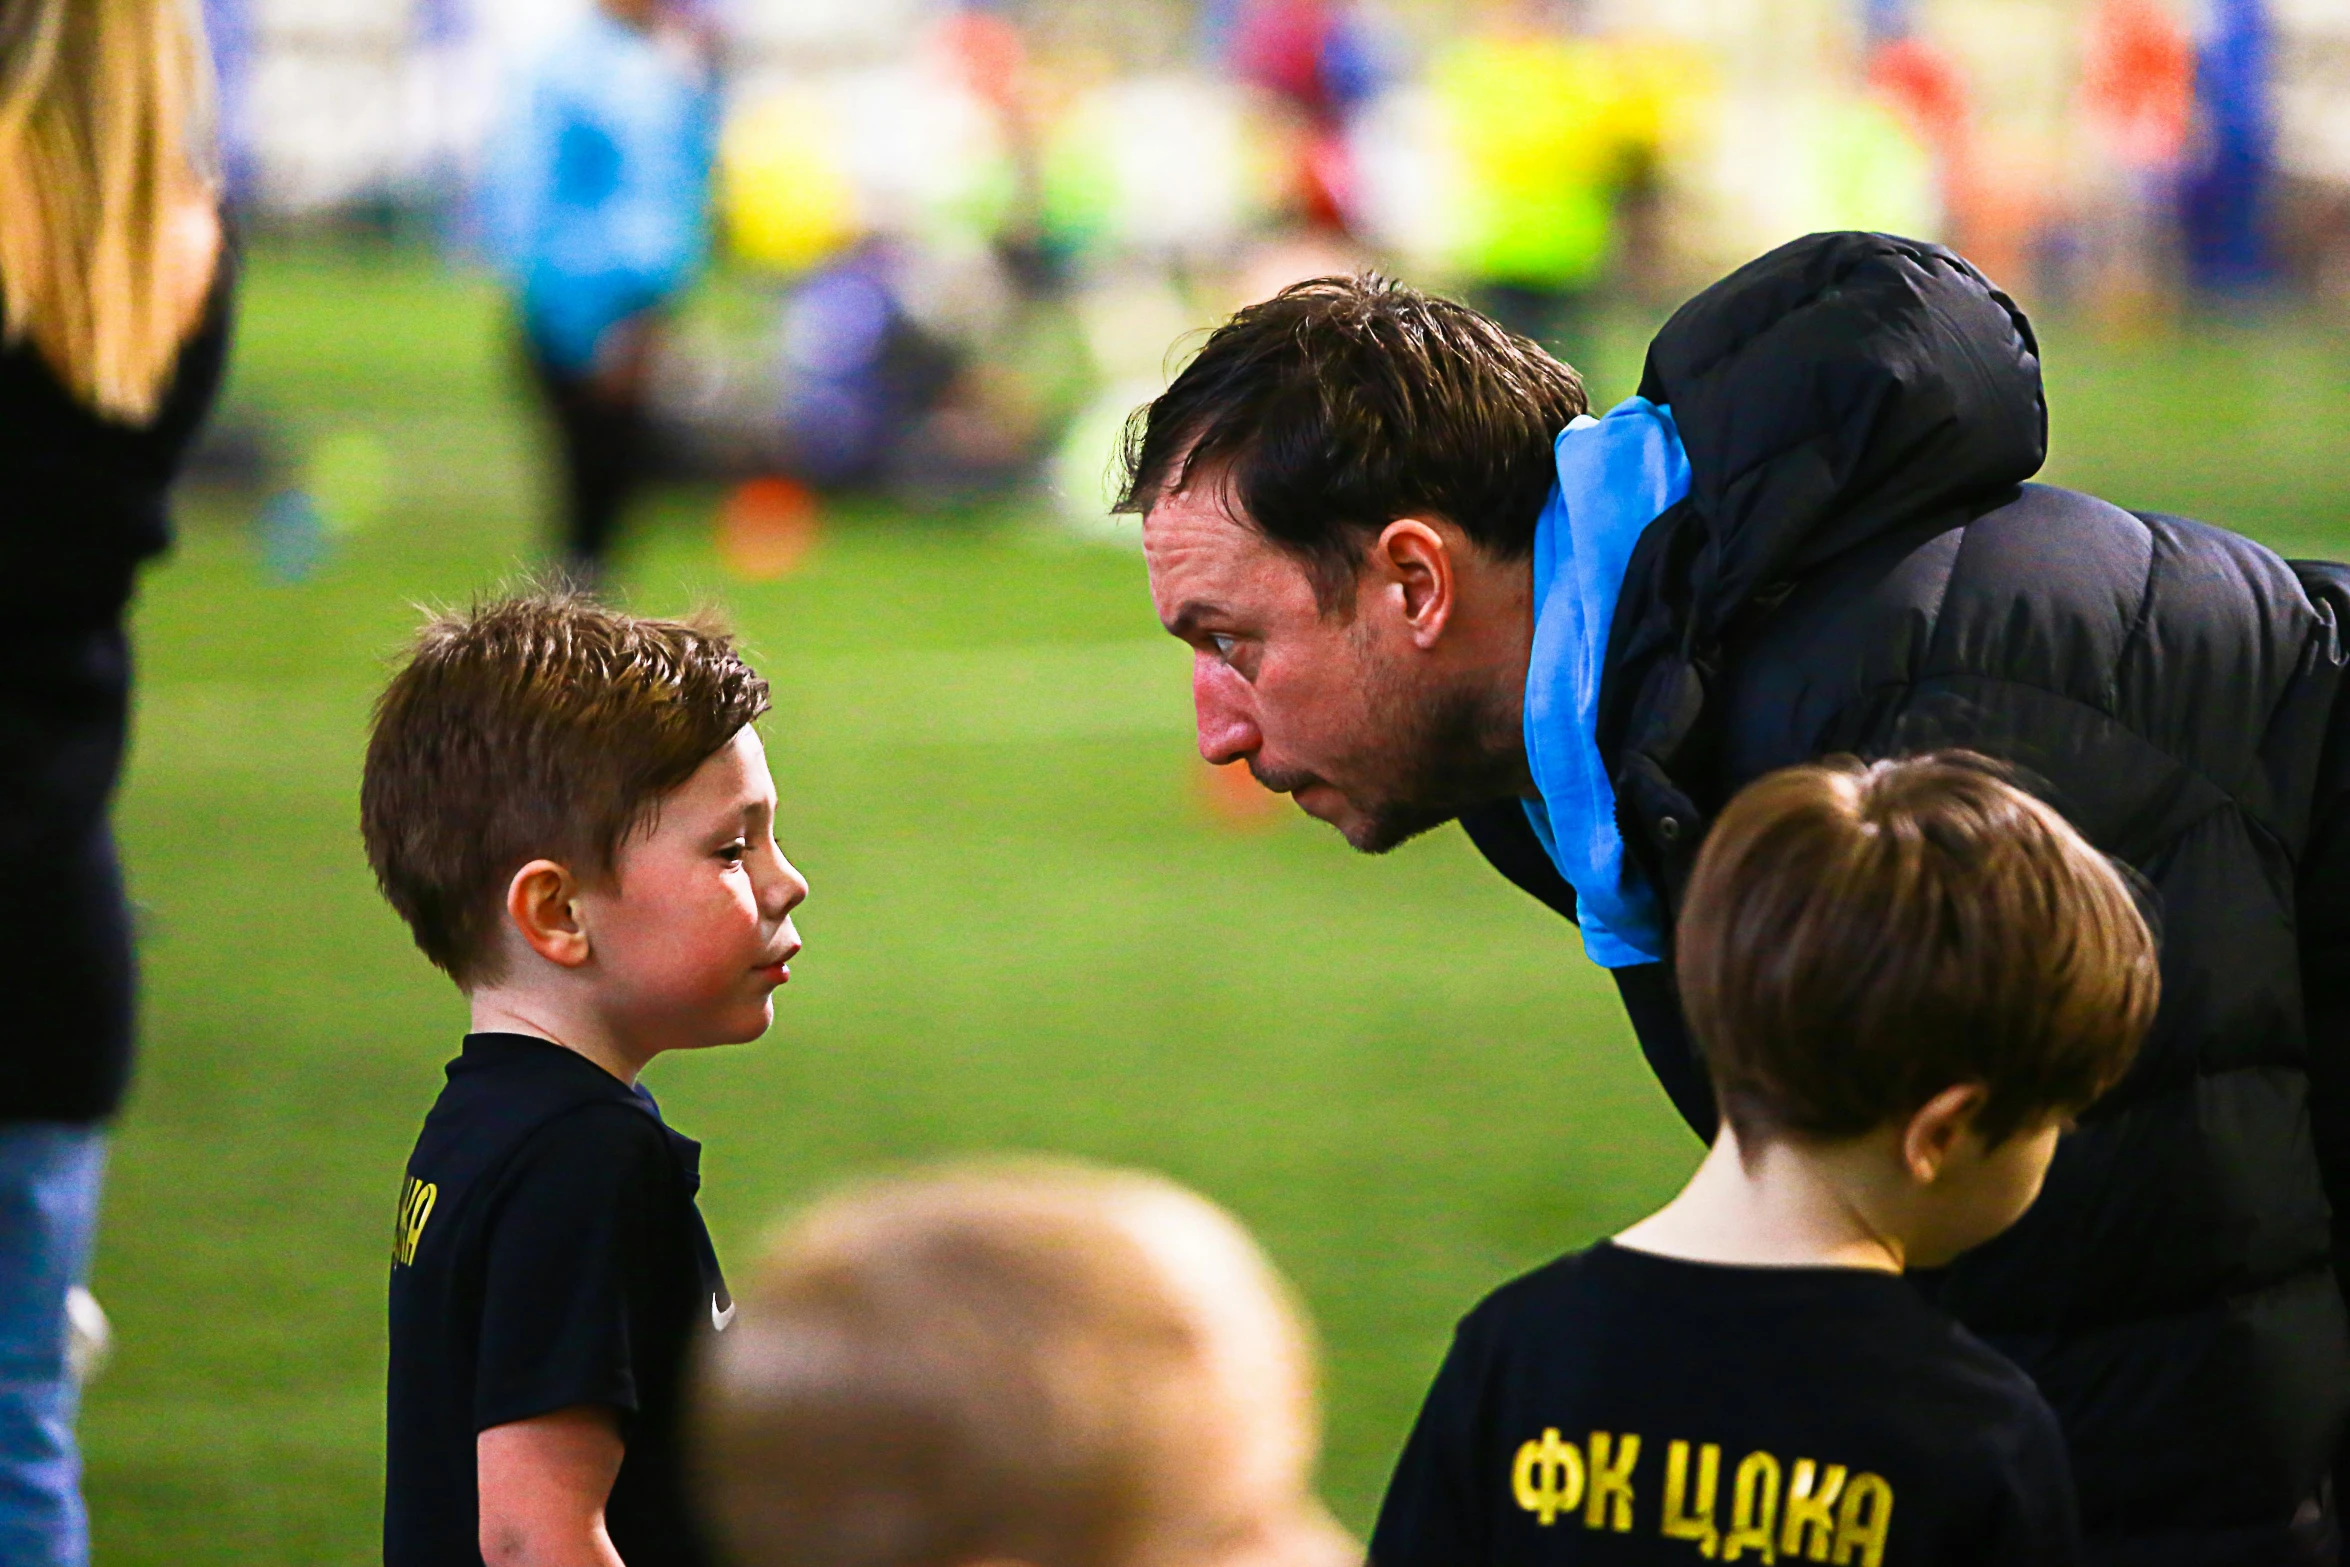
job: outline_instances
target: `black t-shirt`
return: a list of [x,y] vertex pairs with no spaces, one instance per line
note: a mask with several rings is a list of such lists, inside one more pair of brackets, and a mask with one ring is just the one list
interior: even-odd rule
[[1730,1267],[1673,1260],[1605,1243],[1503,1286],[1464,1319],[1398,1465],[1370,1546],[1375,1567],[1475,1567],[1503,1563],[1827,1562],[1865,1567],[2040,1567],[2078,1560],[2078,1528],[2068,1462],[2055,1416],[2026,1375],[1932,1308],[1899,1276],[1851,1269]]
[[396,1216],[391,1274],[384,1560],[387,1567],[463,1567],[480,1563],[476,1437],[484,1429],[586,1403],[617,1409],[627,1453],[605,1508],[610,1537],[628,1567],[699,1567],[708,1557],[689,1525],[679,1450],[680,1382],[692,1334],[724,1327],[733,1310],[697,1206],[699,1145],[666,1128],[649,1093],[626,1085],[572,1050],[521,1035],[469,1034],[411,1155]]

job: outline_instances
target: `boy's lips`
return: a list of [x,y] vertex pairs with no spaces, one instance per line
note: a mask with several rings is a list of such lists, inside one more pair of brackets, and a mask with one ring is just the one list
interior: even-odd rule
[[801,949],[795,944],[784,950],[780,957],[759,966],[756,971],[762,977],[777,985],[788,982],[790,976],[789,961]]

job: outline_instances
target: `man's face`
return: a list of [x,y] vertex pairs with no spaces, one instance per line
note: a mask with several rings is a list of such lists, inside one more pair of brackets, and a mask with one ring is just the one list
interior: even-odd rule
[[606,1004],[630,1033],[659,1049],[688,1048],[756,1039],[772,1021],[772,992],[789,979],[788,962],[801,946],[789,914],[807,896],[807,884],[782,853],[773,834],[776,795],[759,737],[747,725],[662,802],[653,824],[622,844],[608,885],[585,889],[579,899]]
[[1495,794],[1480,746],[1486,726],[1477,692],[1446,688],[1431,658],[1418,657],[1388,593],[1357,592],[1352,613],[1322,614],[1305,566],[1228,513],[1221,485],[1199,482],[1162,497],[1144,520],[1143,538],[1155,607],[1168,631],[1191,646],[1199,751],[1213,765],[1244,761],[1265,788],[1290,794],[1303,811],[1336,827],[1358,851],[1382,852]]

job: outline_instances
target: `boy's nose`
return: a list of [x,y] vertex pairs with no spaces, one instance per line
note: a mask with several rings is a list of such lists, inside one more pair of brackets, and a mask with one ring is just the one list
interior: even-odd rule
[[762,913],[770,919],[781,920],[806,899],[809,889],[807,881],[791,862],[778,851],[775,855],[775,872],[766,878],[761,888]]

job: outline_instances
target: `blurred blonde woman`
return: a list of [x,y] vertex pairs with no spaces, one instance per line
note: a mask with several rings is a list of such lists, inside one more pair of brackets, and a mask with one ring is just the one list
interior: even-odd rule
[[138,564],[168,544],[167,486],[220,381],[231,274],[210,167],[211,65],[191,0],[0,0],[0,682],[0,1031],[0,1562],[19,1567],[86,1562],[87,1532],[72,1432],[76,1395],[67,1362],[67,1297],[84,1275],[98,1201],[105,1123],[120,1102],[131,1058],[134,978],[129,923],[107,815],[125,737],[129,669],[123,619]]

